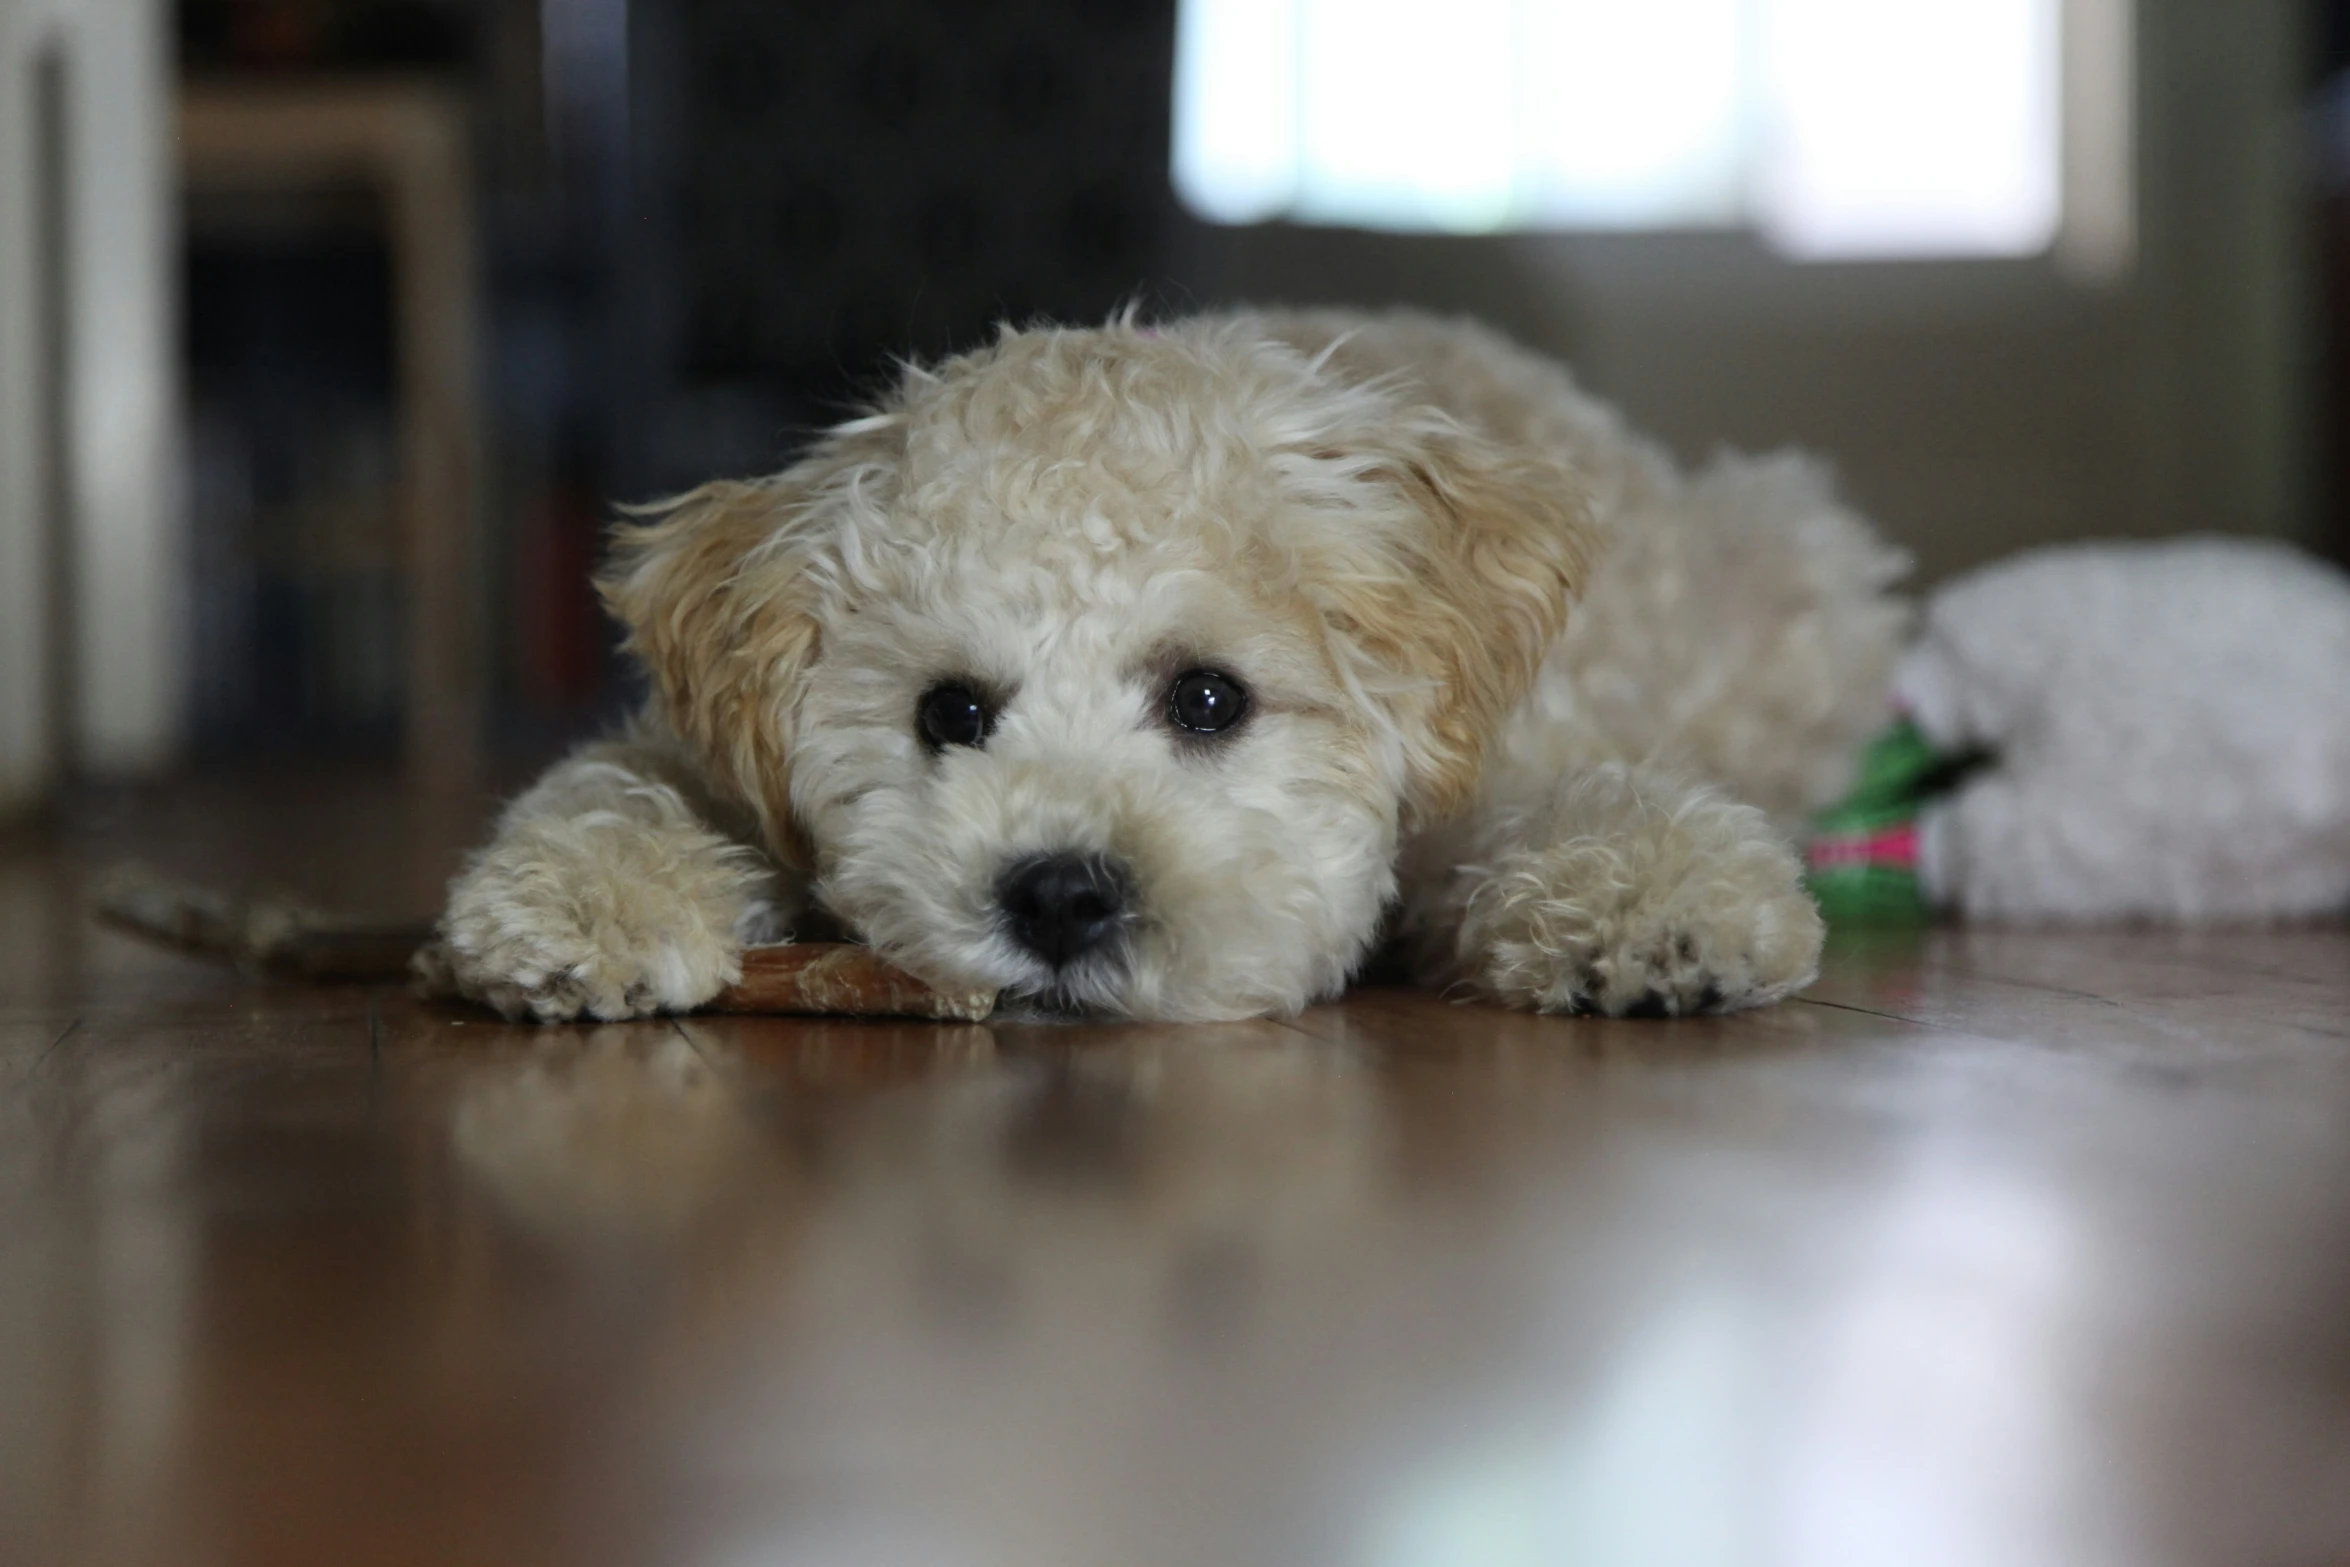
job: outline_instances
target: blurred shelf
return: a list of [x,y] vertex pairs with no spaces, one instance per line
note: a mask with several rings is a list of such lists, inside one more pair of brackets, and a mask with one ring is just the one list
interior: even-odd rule
[[413,778],[435,788],[462,787],[479,773],[484,680],[479,608],[482,432],[477,372],[476,230],[463,99],[439,81],[380,78],[312,83],[192,83],[183,87],[179,111],[181,172],[190,190],[240,195],[361,190],[378,202],[392,255],[399,469],[395,510],[403,570],[410,595],[406,661],[406,758]]

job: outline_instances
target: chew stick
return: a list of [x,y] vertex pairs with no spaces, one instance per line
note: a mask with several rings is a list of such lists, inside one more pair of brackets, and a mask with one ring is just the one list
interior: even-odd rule
[[99,878],[95,891],[96,910],[107,922],[197,955],[226,960],[243,969],[282,978],[319,981],[361,981],[403,978],[415,949],[431,937],[431,926],[413,922],[364,920],[324,913],[287,894],[267,892],[243,895],[178,879],[136,863],[115,866]]
[[[367,920],[325,913],[284,894],[240,895],[180,880],[136,864],[118,866],[99,879],[96,901],[101,918],[137,934],[273,977],[312,981],[394,981],[409,977],[413,958],[433,941],[433,927],[423,923]],[[994,1008],[995,992],[984,990],[940,991],[857,944],[811,942],[747,948],[742,955],[742,978],[707,1003],[704,1010],[727,1013],[905,1017],[961,1021],[984,1020]],[[446,975],[446,962],[427,962],[425,972]]]
[[994,1009],[997,994],[991,990],[939,991],[856,943],[797,943],[747,948],[742,954],[742,978],[711,1001],[705,1010],[736,1013],[802,1013],[859,1016],[897,1016],[973,1022],[985,1019]]

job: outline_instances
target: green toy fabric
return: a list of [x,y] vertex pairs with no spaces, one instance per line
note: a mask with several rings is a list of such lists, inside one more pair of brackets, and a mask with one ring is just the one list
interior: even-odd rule
[[1808,886],[1831,926],[1916,924],[1929,914],[1917,871],[1917,819],[1922,806],[1951,787],[1969,760],[1937,750],[1905,715],[1873,741],[1864,754],[1855,783],[1844,799],[1815,818],[1807,844]]

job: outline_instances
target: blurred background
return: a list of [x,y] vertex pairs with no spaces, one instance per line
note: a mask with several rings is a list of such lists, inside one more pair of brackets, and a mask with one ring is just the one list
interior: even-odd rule
[[497,784],[619,711],[629,694],[587,582],[611,504],[774,466],[888,375],[891,360],[981,342],[998,323],[1261,300],[1413,304],[1480,315],[1557,356],[1684,456],[1794,442],[1831,457],[1860,506],[1918,555],[1923,581],[2053,538],[2211,530],[2284,535],[2341,558],[2350,527],[2350,0],[633,0],[0,0],[0,809],[30,810],[76,782],[332,757],[462,793]]

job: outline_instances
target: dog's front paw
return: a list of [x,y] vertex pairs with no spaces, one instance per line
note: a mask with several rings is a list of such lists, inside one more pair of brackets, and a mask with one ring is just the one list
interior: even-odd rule
[[715,838],[681,844],[674,833],[617,820],[594,823],[563,821],[521,825],[486,849],[456,880],[435,943],[418,956],[417,973],[425,988],[459,994],[488,1004],[509,1018],[616,1020],[693,1009],[739,977],[743,933],[760,915],[765,873],[745,851]]
[[1457,932],[1451,977],[1489,998],[1530,1010],[1615,1016],[1683,1016],[1764,1005],[1793,994],[1814,979],[1825,929],[1792,849],[1772,834],[1759,811],[1703,795],[1668,808],[1632,812],[1612,830],[1506,852],[1475,868]]

